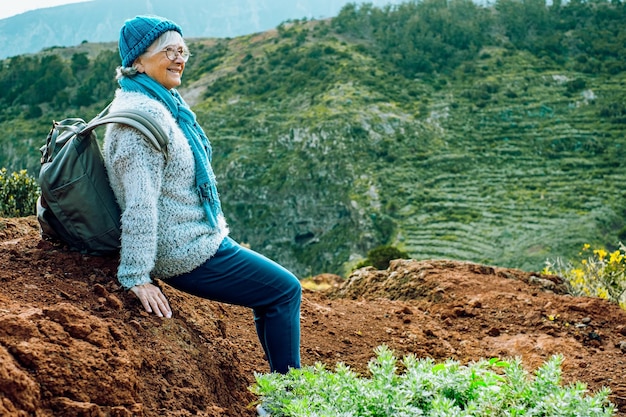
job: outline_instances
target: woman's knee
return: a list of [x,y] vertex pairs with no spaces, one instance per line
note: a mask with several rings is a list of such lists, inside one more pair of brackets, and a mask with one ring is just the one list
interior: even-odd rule
[[295,306],[299,306],[301,302],[302,292],[302,287],[300,282],[296,276],[290,272],[286,271],[285,277],[283,279],[284,284],[282,293],[283,293],[282,297],[285,302],[291,305]]
[[301,299],[302,293],[302,286],[300,282],[296,276],[292,274],[290,274],[288,293],[292,299]]

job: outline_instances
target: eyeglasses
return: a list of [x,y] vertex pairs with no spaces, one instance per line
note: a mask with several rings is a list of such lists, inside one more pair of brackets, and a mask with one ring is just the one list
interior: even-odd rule
[[174,61],[177,59],[178,55],[180,55],[184,62],[187,62],[190,56],[191,56],[190,51],[186,48],[180,48],[176,49],[172,47],[169,47],[165,49],[161,52],[165,52],[166,55],[169,60]]

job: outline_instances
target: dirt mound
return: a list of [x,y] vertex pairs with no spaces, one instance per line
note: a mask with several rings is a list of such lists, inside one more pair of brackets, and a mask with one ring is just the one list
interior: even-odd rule
[[[116,258],[91,257],[68,252],[40,240],[34,217],[19,219],[0,219],[0,416],[255,416],[248,387],[253,381],[255,372],[268,372],[255,334],[251,312],[244,308],[197,299],[161,284],[175,311],[170,321],[146,314],[134,296],[123,291],[115,280]],[[451,358],[464,362],[490,357],[520,357],[531,371],[556,352],[564,355],[563,382],[584,381],[592,392],[605,385],[613,391],[612,401],[620,407],[619,416],[626,416],[626,312],[603,300],[568,296],[560,278],[462,262],[397,260],[387,270],[361,269],[340,285],[327,274],[312,283],[324,291],[305,291],[302,314],[302,352],[304,365],[320,361],[332,366],[340,361],[363,373],[376,345],[387,344],[400,356],[410,353],[440,361]]]

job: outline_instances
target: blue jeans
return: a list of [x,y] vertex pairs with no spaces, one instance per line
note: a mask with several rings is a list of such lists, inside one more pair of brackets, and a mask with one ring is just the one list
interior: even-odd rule
[[226,237],[215,255],[193,271],[165,280],[168,284],[184,292],[208,299],[252,308],[257,334],[268,360],[272,372],[286,373],[289,368],[300,368],[300,310],[302,289],[299,280],[288,270],[271,260],[238,244],[230,238]]

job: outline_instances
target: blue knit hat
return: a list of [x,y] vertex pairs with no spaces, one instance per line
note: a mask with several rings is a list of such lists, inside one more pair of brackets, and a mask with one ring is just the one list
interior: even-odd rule
[[147,48],[160,36],[164,33],[171,30],[176,31],[182,35],[182,28],[173,22],[164,18],[156,16],[137,16],[126,21],[120,30],[119,47],[119,51],[123,67],[130,67],[137,58],[146,51]]

